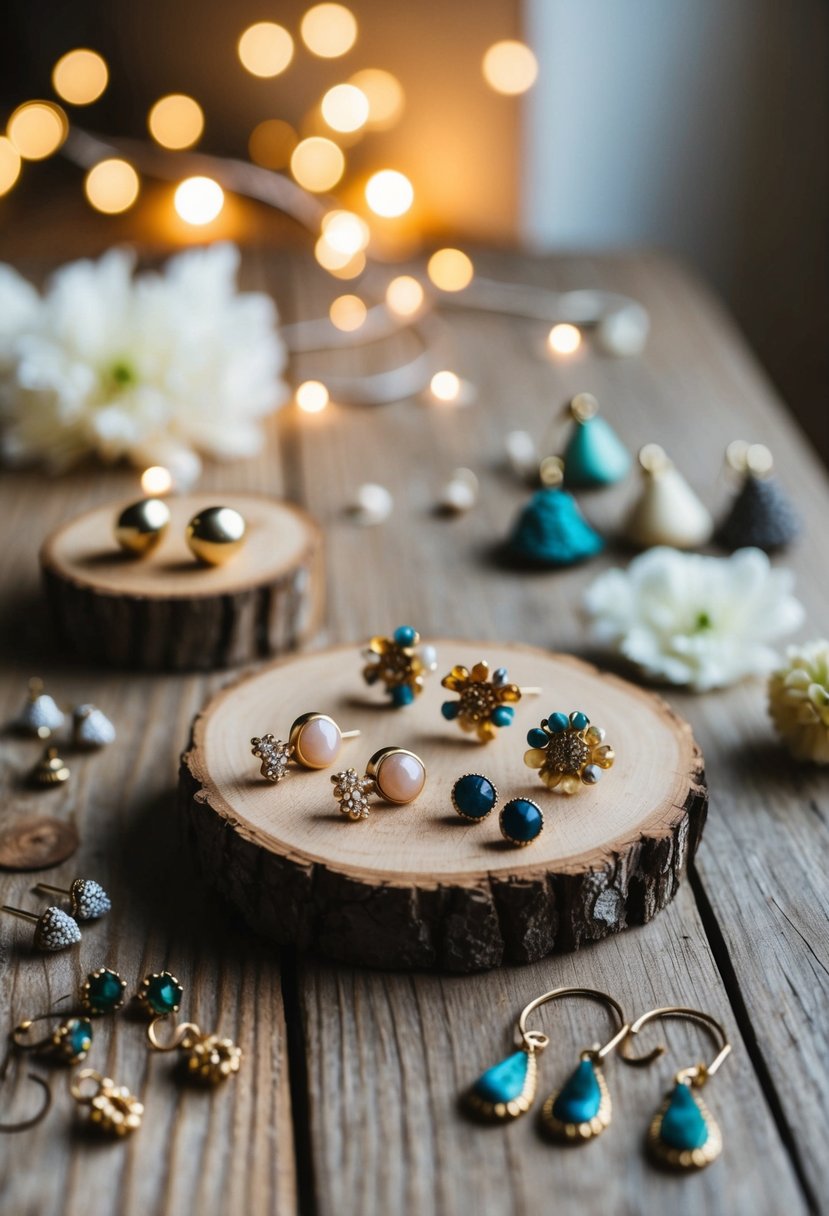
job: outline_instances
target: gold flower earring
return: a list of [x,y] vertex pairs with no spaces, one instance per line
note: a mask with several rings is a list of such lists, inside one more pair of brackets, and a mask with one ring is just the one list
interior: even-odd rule
[[514,717],[514,707],[524,695],[538,695],[542,690],[537,687],[521,687],[509,682],[507,668],[499,667],[490,675],[489,663],[482,660],[469,669],[461,665],[455,666],[441,681],[442,687],[458,694],[458,701],[445,701],[441,707],[442,716],[448,721],[456,721],[463,731],[476,734],[480,742],[488,742],[496,737],[499,729],[511,725]]
[[588,716],[579,710],[568,714],[554,712],[526,734],[530,749],[524,753],[524,761],[527,766],[538,770],[542,782],[550,789],[556,789],[565,794],[575,793],[585,785],[594,785],[601,779],[603,771],[611,767],[615,759],[614,749],[604,742],[605,734],[603,729],[590,723]]

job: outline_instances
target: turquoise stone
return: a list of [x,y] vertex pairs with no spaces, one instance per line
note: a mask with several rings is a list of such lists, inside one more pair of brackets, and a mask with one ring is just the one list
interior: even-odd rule
[[391,701],[395,707],[403,707],[412,703],[414,699],[414,693],[411,687],[405,684],[394,687],[391,691]]
[[401,647],[409,647],[415,644],[416,630],[410,626],[405,625],[397,628],[393,635],[393,640],[395,644]]
[[569,721],[575,730],[585,730],[589,724],[589,719],[586,714],[580,711],[574,711],[570,716]]
[[668,1105],[662,1117],[660,1132],[660,1138],[668,1147],[681,1151],[697,1149],[703,1147],[708,1138],[708,1127],[689,1085],[677,1083],[672,1091]]
[[627,475],[631,465],[631,457],[611,426],[599,415],[575,425],[563,454],[566,484],[576,486],[603,486],[613,484]]
[[567,714],[560,712],[555,712],[550,715],[547,720],[549,729],[553,732],[558,733],[568,728],[570,724],[570,720]]
[[542,729],[538,728],[531,728],[527,735],[527,742],[531,748],[545,748],[548,742],[548,737]]
[[518,798],[506,803],[502,809],[499,817],[502,834],[511,842],[518,845],[528,844],[539,836],[543,827],[543,816],[539,807],[529,799]]
[[173,1012],[178,1008],[184,991],[167,972],[150,978],[146,990],[146,1000],[151,1009],[157,1014],[162,1015]]
[[123,1001],[124,990],[120,979],[116,973],[110,970],[104,970],[98,975],[90,976],[88,980],[88,993],[86,1000],[89,1008],[93,1013],[102,1014],[111,1012],[118,1008]]
[[559,488],[546,487],[537,491],[520,513],[513,527],[508,543],[510,553],[520,561],[553,568],[566,567],[598,554],[605,547],[602,538],[585,520],[571,495]]
[[514,710],[509,706],[503,705],[495,708],[492,712],[491,719],[494,724],[499,727],[509,726],[513,722]]
[[553,1105],[553,1116],[561,1122],[578,1124],[589,1121],[597,1115],[601,1104],[602,1095],[597,1078],[594,1064],[589,1060],[583,1060],[578,1065],[560,1091]]
[[527,1052],[518,1050],[482,1074],[472,1087],[472,1092],[482,1100],[493,1104],[504,1103],[514,1100],[521,1096],[526,1082],[529,1058]]
[[466,818],[480,820],[486,817],[493,809],[497,801],[496,787],[486,777],[475,774],[467,774],[458,779],[453,786],[452,795],[453,804],[459,815]]
[[454,720],[458,715],[459,703],[455,701],[447,701],[441,704],[441,712],[444,718],[449,721]]
[[69,1030],[66,1040],[72,1056],[77,1059],[84,1057],[91,1047],[93,1034],[91,1022],[84,1018],[71,1019],[68,1024]]

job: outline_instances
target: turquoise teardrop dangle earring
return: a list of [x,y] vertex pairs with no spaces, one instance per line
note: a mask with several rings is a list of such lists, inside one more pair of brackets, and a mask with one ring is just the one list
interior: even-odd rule
[[695,1095],[717,1071],[732,1050],[723,1026],[707,1013],[685,1007],[663,1007],[648,1011],[632,1023],[619,1046],[619,1053],[627,1064],[646,1067],[666,1051],[664,1044],[658,1046],[642,1058],[633,1058],[624,1049],[649,1021],[659,1018],[687,1019],[705,1027],[718,1046],[718,1053],[710,1065],[699,1064],[684,1068],[675,1074],[674,1083],[649,1125],[646,1140],[647,1150],[656,1164],[684,1171],[701,1169],[716,1159],[722,1151],[722,1137],[719,1127],[702,1099]]
[[623,479],[629,472],[632,462],[630,454],[608,422],[599,415],[598,401],[591,393],[579,393],[566,405],[566,411],[572,421],[573,425],[564,449],[563,456],[567,484],[579,487],[599,487],[612,485]]

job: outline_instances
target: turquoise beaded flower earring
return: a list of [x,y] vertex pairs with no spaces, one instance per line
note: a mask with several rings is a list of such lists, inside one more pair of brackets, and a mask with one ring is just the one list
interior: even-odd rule
[[601,778],[604,770],[611,768],[615,760],[614,748],[604,742],[605,734],[603,729],[591,723],[589,718],[581,711],[574,711],[568,714],[556,711],[527,733],[527,741],[530,746],[524,755],[524,764],[538,771],[540,779],[549,789],[568,794],[576,793],[585,785],[595,785]]
[[542,1124],[549,1133],[569,1143],[581,1143],[601,1133],[610,1123],[612,1111],[610,1095],[601,1070],[602,1061],[628,1033],[629,1026],[618,1003],[605,993],[593,989],[564,987],[551,990],[526,1005],[518,1020],[517,1029],[523,1044],[520,1048],[481,1075],[465,1096],[465,1104],[470,1111],[481,1118],[501,1122],[519,1117],[528,1111],[534,1100],[537,1087],[537,1057],[550,1043],[547,1034],[527,1028],[527,1019],[540,1006],[563,997],[582,997],[605,1004],[619,1025],[615,1034],[603,1046],[583,1051],[578,1065],[559,1091],[550,1095],[543,1107]]
[[441,707],[442,716],[448,721],[456,721],[463,732],[475,734],[480,742],[487,743],[496,737],[499,730],[512,724],[515,706],[524,695],[538,695],[542,690],[538,687],[521,687],[509,681],[507,668],[499,667],[490,675],[490,666],[485,660],[481,660],[470,669],[462,665],[456,665],[441,681],[441,686],[458,695],[458,701],[444,701]]
[[379,683],[383,684],[393,707],[400,708],[409,705],[423,691],[426,676],[434,672],[437,666],[437,655],[434,647],[428,644],[421,644],[420,635],[413,627],[406,625],[397,628],[391,637],[374,636],[363,653],[367,662],[363,669],[363,678],[369,686]]

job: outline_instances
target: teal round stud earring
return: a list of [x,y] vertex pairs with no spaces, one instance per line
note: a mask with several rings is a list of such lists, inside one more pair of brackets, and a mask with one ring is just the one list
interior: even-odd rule
[[623,479],[628,473],[632,463],[631,456],[611,426],[598,412],[599,407],[596,398],[588,393],[580,393],[571,399],[566,409],[574,425],[565,446],[563,454],[567,485],[580,487],[594,487],[609,486]]
[[451,795],[453,807],[458,815],[469,822],[480,823],[491,813],[498,801],[498,794],[494,783],[481,774],[465,774],[456,780],[453,786]]
[[601,537],[584,518],[572,496],[562,486],[564,475],[564,463],[557,457],[547,457],[542,461],[539,473],[542,484],[519,514],[508,537],[507,550],[509,556],[521,562],[541,567],[557,568],[566,567],[591,558],[603,550],[604,543]]
[[517,847],[526,847],[533,843],[541,834],[544,824],[543,812],[532,799],[516,798],[506,803],[499,814],[499,826],[503,839]]
[[139,986],[136,996],[138,1002],[147,1014],[153,1018],[162,1017],[179,1010],[183,994],[183,987],[173,974],[166,970],[158,973],[153,973],[145,977]]
[[117,971],[104,967],[89,973],[80,990],[80,1004],[84,1011],[94,1016],[104,1015],[114,1012],[123,1006],[125,998],[126,982]]

